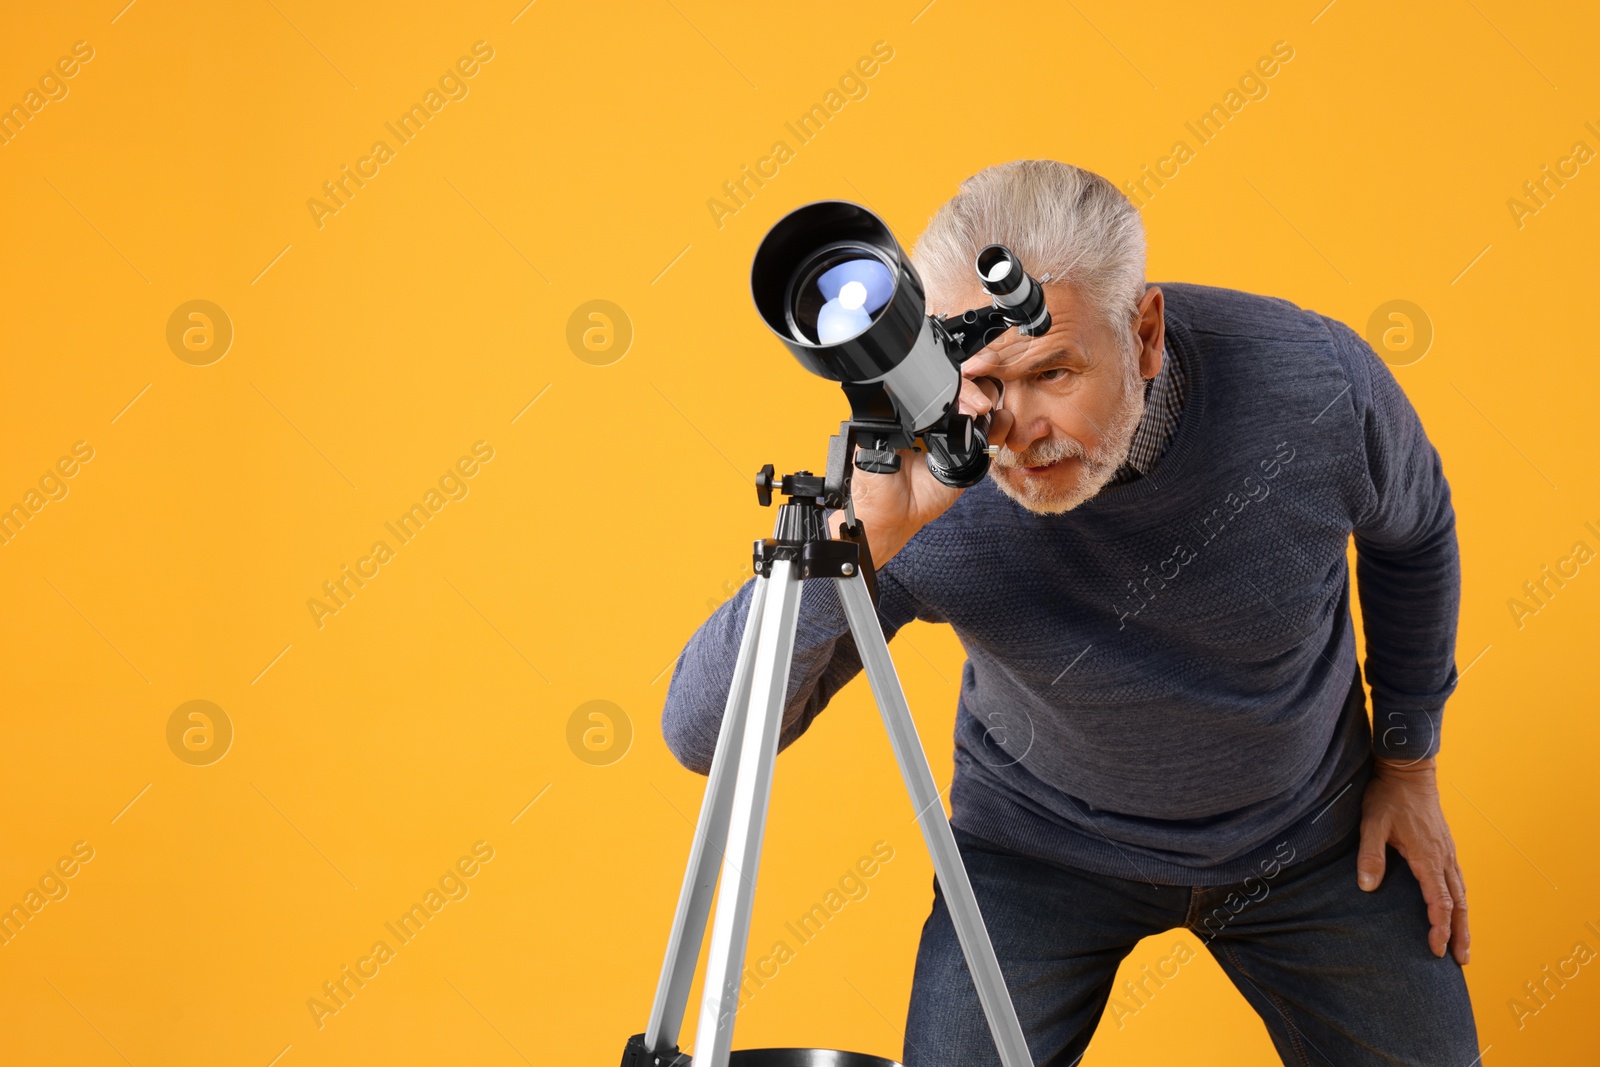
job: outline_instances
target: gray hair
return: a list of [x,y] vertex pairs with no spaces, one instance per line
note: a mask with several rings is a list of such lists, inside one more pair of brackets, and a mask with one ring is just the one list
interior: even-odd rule
[[981,248],[992,243],[1004,244],[1020,257],[1023,267],[1037,279],[1047,275],[1052,283],[1069,282],[1083,299],[1105,319],[1125,354],[1134,348],[1133,326],[1144,287],[1146,244],[1140,215],[1128,199],[1105,178],[1081,168],[1051,160],[1019,160],[985,168],[962,182],[956,195],[938,209],[914,247],[912,258],[931,296],[965,291],[977,285],[974,260]]

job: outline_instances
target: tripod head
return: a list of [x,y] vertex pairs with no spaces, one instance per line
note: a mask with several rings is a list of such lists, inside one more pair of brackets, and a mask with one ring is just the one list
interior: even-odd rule
[[[829,533],[826,509],[847,507],[849,498],[848,465],[844,465],[843,505],[828,502],[833,498],[826,479],[803,470],[777,477],[772,463],[763,466],[755,478],[758,502],[764,507],[772,506],[774,489],[789,499],[779,506],[773,537],[755,542],[752,566],[756,576],[771,577],[773,563],[779,560],[797,561],[801,578],[848,578],[860,571],[875,606],[879,600],[875,572],[864,526],[849,513],[837,540]],[[830,446],[830,469],[835,450]]]

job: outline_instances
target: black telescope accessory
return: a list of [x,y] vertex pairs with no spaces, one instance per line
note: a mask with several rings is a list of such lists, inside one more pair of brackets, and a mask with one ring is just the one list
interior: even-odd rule
[[945,426],[942,430],[926,432],[922,435],[928,468],[937,481],[954,488],[967,488],[980,482],[988,471],[990,460],[987,436],[993,418],[990,414],[974,417],[958,410],[947,416]]
[[924,452],[931,473],[942,483],[963,489],[980,481],[989,467],[988,416],[975,419],[960,410],[961,364],[1010,328],[1029,338],[1048,332],[1051,322],[1040,282],[1027,273],[1016,253],[999,243],[985,247],[975,258],[976,279],[992,303],[951,316],[929,316],[921,277],[887,225],[868,209],[846,201],[823,201],[797,209],[775,224],[760,244],[752,265],[752,295],[763,320],[808,371],[840,384],[851,405],[851,421],[860,429],[855,467],[877,474],[899,471],[902,451]]

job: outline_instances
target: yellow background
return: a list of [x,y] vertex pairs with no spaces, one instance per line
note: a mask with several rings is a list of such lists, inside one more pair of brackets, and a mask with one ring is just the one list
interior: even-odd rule
[[[868,202],[909,242],[964,175],[1007,158],[1054,156],[1125,181],[1154,163],[1280,39],[1295,57],[1147,206],[1151,276],[1277,294],[1364,328],[1380,303],[1405,298],[1424,308],[1436,335],[1425,359],[1395,371],[1440,449],[1455,492],[1465,573],[1458,662],[1468,670],[1446,717],[1442,788],[1470,884],[1475,956],[1468,972],[1488,1064],[1594,1063],[1600,978],[1591,964],[1520,1028],[1507,1002],[1597,925],[1595,637],[1600,578],[1587,567],[1519,629],[1506,602],[1600,523],[1592,316],[1599,177],[1591,163],[1520,229],[1505,202],[1581,139],[1600,149],[1592,9],[1483,0],[1405,6],[1354,0],[1235,4],[812,4],[481,2],[407,6],[106,0],[9,9],[0,38],[0,104],[19,100],[80,39],[95,55],[0,153],[6,231],[0,281],[0,507],[18,502],[77,440],[95,455],[0,553],[4,680],[0,783],[0,904],[16,903],[79,840],[95,855],[0,953],[0,1060],[85,1064],[612,1063],[645,1019],[704,781],[677,766],[659,738],[667,668],[698,622],[745,577],[749,542],[771,528],[748,482],[760,463],[817,467],[843,397],[803,371],[764,330],[748,301],[747,264],[766,226],[795,205],[829,196]],[[880,839],[896,859],[741,1012],[737,1045],[820,1044],[898,1056],[916,940],[931,898],[931,871],[867,692],[856,683],[779,762],[753,938],[762,950]],[[1262,1026],[1204,953],[1135,1017],[1101,1027],[1086,1063],[1275,1063]],[[495,849],[470,886],[320,1029],[306,1005],[479,840]],[[316,626],[308,602],[481,439],[495,458],[336,615]],[[320,230],[306,205],[480,39],[495,57]],[[947,781],[960,648],[951,632],[915,624],[894,643],[940,782]],[[224,359],[194,367],[167,347],[168,316],[194,298],[224,308],[236,335]],[[595,298],[616,302],[633,323],[632,347],[608,366],[580,360],[565,340],[573,309]],[[167,746],[168,717],[196,698],[223,708],[236,734],[224,759],[193,767]],[[568,719],[592,699],[620,706],[634,735],[622,759],[596,767],[568,745]],[[784,131],[880,40],[895,54],[807,146]],[[795,157],[720,229],[705,202],[782,137]],[[1140,945],[1130,969],[1170,952],[1175,933]]]

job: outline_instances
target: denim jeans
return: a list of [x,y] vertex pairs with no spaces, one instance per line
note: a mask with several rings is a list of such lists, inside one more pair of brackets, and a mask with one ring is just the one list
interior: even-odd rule
[[[1480,1060],[1475,1025],[1462,969],[1449,955],[1436,959],[1426,946],[1429,924],[1421,891],[1403,858],[1389,848],[1384,881],[1374,893],[1359,890],[1356,879],[1358,833],[1308,859],[1264,862],[1261,874],[1234,885],[1203,887],[1155,885],[1076,870],[1023,856],[956,829],[956,837],[1036,1067],[1070,1067],[1080,1060],[1111,996],[1119,1020],[1156,996],[1182,997],[1181,966],[1194,950],[1167,956],[1137,976],[1134,989],[1112,988],[1118,965],[1141,938],[1184,927],[1205,947],[1262,1019],[1283,1062],[1291,1065],[1473,1067]],[[978,1067],[1000,1063],[938,885],[921,937],[909,1008],[904,1056],[906,1067]],[[1214,1039],[1196,1032],[1197,1045]]]

